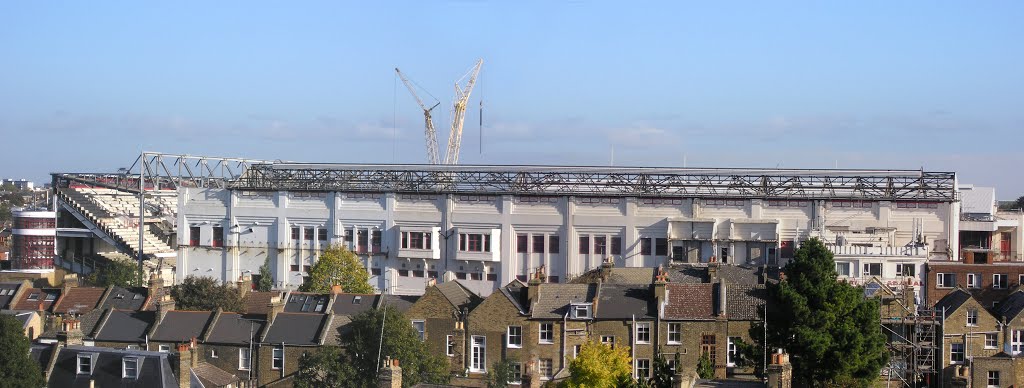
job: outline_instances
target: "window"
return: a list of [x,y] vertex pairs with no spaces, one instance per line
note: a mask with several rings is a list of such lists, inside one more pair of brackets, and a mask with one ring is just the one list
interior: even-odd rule
[[1004,289],[1008,288],[1008,274],[993,274],[993,289]]
[[879,263],[865,263],[864,266],[863,276],[882,276],[882,265]]
[[455,348],[454,337],[453,335],[447,335],[446,338],[446,355],[449,356],[453,356],[455,355],[454,348]]
[[545,235],[534,235],[532,238],[532,253],[543,253],[545,248]]
[[369,244],[368,239],[368,235],[366,230],[357,230],[356,235],[357,245],[356,249],[357,253],[366,253],[368,249]]
[[507,326],[507,346],[510,348],[520,348],[522,345],[522,326]]
[[238,370],[250,370],[251,361],[250,356],[249,349],[245,348],[241,348],[243,349],[239,349],[239,353]]
[[950,345],[950,360],[951,364],[962,364],[965,359],[965,348],[963,343],[954,343]]
[[525,234],[519,234],[516,236],[517,246],[516,253],[528,253],[528,236]]
[[553,344],[553,323],[539,323],[539,343],[544,344]]
[[977,326],[978,324],[978,311],[975,309],[970,309],[967,311],[967,315],[966,322],[967,326]]
[[312,241],[314,236],[314,228],[312,227],[305,227],[303,231],[303,239],[307,241]]
[[640,239],[641,251],[641,255],[651,255],[652,251],[652,242],[650,238],[642,238]]
[[1024,285],[1024,274],[1020,274],[1018,280],[1018,285]]
[[610,250],[612,255],[622,255],[622,241],[621,237],[617,236],[611,236],[611,248]]
[[609,347],[614,349],[615,341],[615,337],[613,336],[601,336],[600,339],[602,344],[609,346]]
[[212,247],[224,247],[224,231],[223,227],[216,226],[212,228],[213,232]]
[[668,333],[667,344],[681,344],[681,323],[668,323]]
[[294,227],[291,227],[291,239],[294,240],[300,240],[300,228],[296,226],[292,226]]
[[988,387],[997,388],[1000,386],[1000,371],[988,371],[987,376],[987,383]]
[[30,293],[30,294],[27,298],[28,301],[36,301],[39,299],[39,295],[41,295],[37,292],[32,292],[34,293]]
[[218,358],[218,354],[216,349],[211,349],[210,354],[210,358]]
[[837,262],[836,265],[836,271],[839,277],[840,276],[846,276],[846,277],[850,276],[850,263],[842,262]]
[[590,319],[591,317],[590,311],[591,311],[591,304],[573,304],[572,307],[572,318],[577,319]]
[[637,322],[635,332],[635,339],[636,343],[641,344],[650,344],[650,322]]
[[551,253],[556,254],[560,252],[559,237],[558,235],[551,235],[548,240],[549,244],[548,245],[548,252]]
[[474,372],[485,372],[486,358],[485,350],[486,348],[486,337],[482,336],[472,336],[471,351],[471,359],[470,370]]
[[460,234],[459,247],[459,251],[478,252],[490,252],[490,235],[486,234]]
[[603,255],[607,253],[607,240],[605,236],[594,236],[594,253],[599,255]]
[[93,365],[93,358],[91,354],[79,354],[77,357],[77,374],[91,374]]
[[668,247],[667,238],[655,238],[655,255],[660,256],[668,256]]
[[952,273],[937,273],[937,279],[936,284],[938,288],[953,288],[956,284],[956,275]]
[[425,321],[419,320],[413,320],[412,325],[417,332],[420,340],[422,341],[425,340]]
[[325,241],[328,239],[327,236],[327,229],[325,228],[319,228],[317,231],[317,240],[320,241]]
[[998,346],[997,334],[995,333],[986,333],[985,336],[985,346],[984,344],[985,349],[996,349]]
[[272,369],[279,370],[283,368],[284,360],[284,349],[281,347],[275,347],[272,351]]
[[538,363],[539,368],[539,372],[542,380],[548,380],[552,378],[553,374],[553,364],[552,359],[540,359]]
[[1012,330],[1011,333],[1011,343],[1010,341],[1011,349],[1011,355],[1015,356],[1021,354],[1024,350],[1024,331],[1020,330]]
[[522,383],[522,367],[521,363],[517,362],[510,362],[511,372],[510,380],[507,382],[510,384],[517,385]]
[[579,239],[579,254],[589,254],[590,250],[590,243],[589,236],[580,236]]
[[732,367],[736,366],[736,363],[738,359],[738,347],[737,345],[740,339],[739,337],[727,337],[727,366]]
[[636,375],[637,379],[642,379],[647,380],[650,376],[650,359],[636,359]]
[[982,284],[981,279],[982,279],[981,274],[967,273],[967,288],[981,288]]
[[200,227],[189,227],[189,246],[200,246]]
[[706,334],[702,335],[701,344],[701,354],[708,354],[711,362],[714,365],[716,361],[716,339],[715,335],[710,335]]
[[914,264],[896,264],[896,276],[907,276],[911,277],[916,276],[916,268]]
[[122,359],[122,377],[129,379],[136,379],[138,376],[138,358],[132,357],[126,357]]
[[170,351],[170,345],[159,345],[158,347],[158,351],[166,353]]
[[372,252],[378,253],[381,252],[382,235],[382,231],[378,230],[373,230],[371,237],[372,241],[371,242],[371,246]]

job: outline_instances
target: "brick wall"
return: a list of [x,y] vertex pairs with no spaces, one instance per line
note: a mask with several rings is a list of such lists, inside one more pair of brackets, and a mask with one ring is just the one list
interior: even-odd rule
[[[954,289],[954,287],[937,288],[937,273],[951,273],[956,274],[956,284],[968,291],[986,307],[991,307],[993,302],[1000,301],[1016,288],[1019,283],[1020,274],[1024,274],[1024,263],[972,264],[934,264],[928,263],[926,269],[925,281],[927,286],[926,291],[927,302],[929,306],[933,306],[946,295]],[[1008,287],[1004,289],[993,289],[993,274],[1006,274],[1009,278],[1007,282]],[[982,281],[981,288],[968,288],[967,279],[969,273],[979,274]]]
[[284,345],[284,358],[283,369],[272,369],[273,360],[272,355],[273,349],[281,347],[278,345],[264,345],[259,347],[257,352],[258,356],[253,361],[253,366],[257,368],[260,372],[258,377],[260,386],[291,386],[294,376],[298,369],[299,360],[303,353],[316,351],[316,347],[296,346]]
[[[996,318],[975,300],[969,299],[955,311],[949,312],[942,327],[942,345],[940,358],[944,381],[948,381],[954,374],[955,365],[951,364],[951,345],[956,344],[964,344],[965,354],[965,359],[972,357],[985,357],[992,356],[1001,351],[1003,336]],[[978,322],[976,326],[967,326],[968,313],[971,309],[977,311],[978,317]],[[985,334],[996,334],[996,346],[992,348],[985,348]]]
[[[471,312],[467,324],[467,338],[474,336],[486,336],[486,365],[488,369],[502,358],[525,365],[531,357],[530,353],[537,341],[536,326],[519,313],[518,309],[501,292],[494,292]],[[522,328],[523,337],[522,346],[518,348],[508,347],[506,341],[508,326],[518,326]],[[461,358],[463,353],[462,349],[457,349],[457,357]],[[531,337],[528,333],[532,327],[534,331]],[[471,376],[470,377],[482,378],[483,376]],[[532,343],[526,338],[533,338]]]
[[[456,348],[462,348],[461,333],[456,333],[456,309],[436,287],[430,287],[425,291],[424,295],[415,302],[405,314],[411,326],[413,320],[421,320],[425,322],[424,339],[431,354],[446,354],[447,349],[447,335],[457,335],[458,339]],[[451,372],[463,373],[465,369],[461,357],[451,357]]]

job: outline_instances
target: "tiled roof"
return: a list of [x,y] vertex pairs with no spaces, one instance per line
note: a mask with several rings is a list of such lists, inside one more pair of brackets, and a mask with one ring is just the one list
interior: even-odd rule
[[21,310],[25,310],[48,311],[61,295],[61,289],[49,289],[29,288],[24,291],[19,300],[13,301],[13,307],[10,309]]
[[945,310],[946,316],[955,311],[966,302],[973,297],[965,290],[958,288],[949,293],[937,302],[935,306],[936,310],[941,311]]
[[203,311],[169,311],[158,325],[150,339],[155,341],[172,342],[185,342],[193,338],[201,338],[204,330],[215,312]]
[[327,320],[331,315],[303,313],[279,313],[276,317],[263,340],[264,343],[274,344],[278,344],[282,343],[290,345],[319,345],[319,337],[323,329],[326,329]]
[[156,312],[140,311],[109,310],[106,316],[101,319],[101,326],[94,338],[98,341],[127,342],[144,342],[149,328],[155,322]]
[[668,299],[665,309],[665,319],[672,320],[711,320],[715,319],[715,296],[717,295],[715,284],[709,283],[696,283],[674,284],[671,283],[666,285],[668,293]]
[[246,294],[244,301],[245,314],[268,314],[270,310],[269,305],[273,297],[277,296],[281,296],[282,292],[278,291],[260,292],[254,291]]
[[459,281],[455,280],[439,284],[436,287],[451,304],[458,309],[464,307],[471,309],[480,302],[481,298],[464,286]]
[[539,289],[536,303],[532,308],[531,314],[533,318],[550,319],[564,317],[568,310],[568,306],[573,302],[588,302],[592,303],[597,293],[597,284],[574,284],[544,283],[537,286]]
[[733,320],[759,320],[758,310],[765,304],[766,291],[763,285],[731,284],[727,284],[726,290],[727,296],[727,306],[726,308],[728,319]]
[[[716,270],[717,278],[725,280],[729,284],[760,284],[762,275],[763,268],[729,264],[718,264]],[[684,265],[674,266],[668,269],[669,281],[673,283],[708,283],[712,281],[709,269],[709,264],[682,264]],[[776,276],[770,273],[770,277]]]
[[66,313],[77,314],[84,314],[89,312],[96,308],[106,289],[98,287],[73,287],[68,289],[53,308],[54,313],[62,314]]
[[201,381],[208,387],[222,387],[231,384],[237,385],[237,383],[240,379],[236,376],[213,365],[206,362],[200,361],[192,370]]
[[[625,268],[612,268],[607,279],[603,280],[603,283],[612,284],[629,284],[633,285],[642,284],[650,284],[654,282],[657,268],[639,268],[627,267]],[[590,270],[570,282],[573,283],[582,284],[585,283],[595,283],[601,280],[602,267]]]
[[638,286],[602,284],[599,293],[599,298],[595,312],[595,319],[630,319],[634,317],[638,319],[655,318],[657,310],[655,298],[651,286]]
[[161,301],[166,293],[168,296],[171,292],[170,287],[158,287],[152,295],[147,295],[150,297],[145,301],[149,302],[143,307],[148,311],[153,311],[157,310],[157,301]]
[[246,315],[230,312],[223,312],[217,320],[212,329],[205,342],[221,344],[249,344],[251,334],[253,339],[261,332],[265,324],[265,317],[261,315]]

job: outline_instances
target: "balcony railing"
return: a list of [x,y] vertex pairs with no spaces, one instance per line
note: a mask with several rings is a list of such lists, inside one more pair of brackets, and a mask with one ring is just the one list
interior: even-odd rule
[[836,255],[855,255],[878,256],[901,256],[924,257],[928,257],[928,247],[920,246],[898,246],[894,247],[888,246],[873,246],[851,245],[845,245],[827,244],[828,249]]

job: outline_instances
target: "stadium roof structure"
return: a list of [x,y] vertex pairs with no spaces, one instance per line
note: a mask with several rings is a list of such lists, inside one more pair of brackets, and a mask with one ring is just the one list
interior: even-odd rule
[[957,181],[955,172],[929,172],[921,170],[881,170],[632,167],[560,166],[373,164],[326,164],[264,161],[238,158],[216,158],[166,154],[143,153],[132,167],[115,174],[54,173],[55,185],[61,179],[137,192],[141,182],[146,188],[208,187],[253,191],[296,191],[484,195],[633,197],[673,197],[799,199],[909,200],[952,202],[957,200]]

